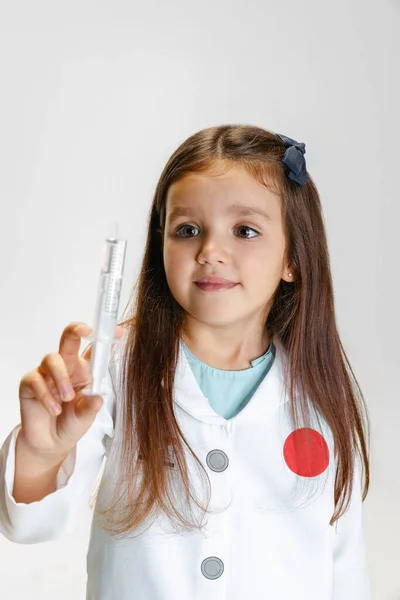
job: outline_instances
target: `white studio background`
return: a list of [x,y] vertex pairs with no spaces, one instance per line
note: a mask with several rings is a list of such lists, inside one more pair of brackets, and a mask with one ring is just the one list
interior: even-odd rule
[[[103,243],[118,221],[119,236],[129,240],[121,307],[125,308],[143,253],[148,212],[157,181],[167,158],[186,137],[205,127],[230,122],[257,125],[305,142],[308,169],[317,184],[324,207],[336,297],[337,318],[342,339],[369,406],[372,424],[372,481],[365,507],[365,523],[374,600],[400,600],[399,499],[400,495],[399,384],[398,254],[400,129],[399,114],[400,0],[338,0],[334,3],[260,0],[151,1],[140,3],[133,0],[53,2],[46,0],[4,2],[0,9],[0,120],[1,284],[0,347],[1,354],[0,443],[19,421],[18,385],[22,375],[36,367],[46,353],[57,351],[60,334],[68,323],[78,320],[92,324]],[[36,545],[18,545],[0,536],[1,600],[39,600],[85,598],[86,558],[91,517],[89,509],[78,515],[75,533],[63,539]]]

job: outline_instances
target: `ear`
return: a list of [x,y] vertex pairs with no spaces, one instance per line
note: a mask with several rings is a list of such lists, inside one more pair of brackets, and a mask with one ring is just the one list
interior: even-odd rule
[[286,282],[290,283],[296,281],[297,278],[296,273],[293,267],[289,264],[284,267],[284,268],[282,272],[281,278]]

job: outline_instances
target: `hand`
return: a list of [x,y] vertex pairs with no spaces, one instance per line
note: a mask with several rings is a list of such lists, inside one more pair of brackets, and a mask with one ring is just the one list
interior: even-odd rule
[[[88,336],[93,329],[84,323],[71,323],[64,330],[61,336],[58,353],[46,354],[39,367],[28,373],[21,380],[19,390],[21,421],[21,429],[17,438],[33,452],[46,457],[65,456],[72,450],[90,427],[103,404],[103,398],[99,396],[86,396],[80,392],[91,380],[90,367],[91,345],[82,356],[78,356],[82,338]],[[119,338],[124,334],[122,327],[116,327],[115,336]]]

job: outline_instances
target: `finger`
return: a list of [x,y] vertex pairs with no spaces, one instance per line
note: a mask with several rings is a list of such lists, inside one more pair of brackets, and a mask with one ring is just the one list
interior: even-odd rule
[[84,323],[80,322],[75,322],[67,326],[64,330],[60,339],[59,352],[62,356],[69,357],[74,357],[78,356],[80,349],[82,338],[87,336],[92,332],[92,328]]
[[62,406],[58,403],[48,387],[44,379],[39,372],[35,370],[23,377],[20,386],[20,390],[24,387],[29,388],[33,393],[36,400],[41,403],[44,407],[52,416],[56,416],[62,412]]
[[90,361],[92,353],[92,344],[90,344],[88,348],[83,352],[82,357],[84,359],[87,361]]
[[[86,360],[86,361],[90,361],[91,360],[93,344],[91,343],[82,353],[82,358]],[[119,326],[116,326],[115,331],[115,338],[121,338],[123,334],[123,328]]]
[[47,375],[51,377],[62,401],[67,402],[71,400],[75,397],[75,392],[72,385],[66,365],[62,356],[57,353],[51,353],[44,357],[38,369],[39,374]]

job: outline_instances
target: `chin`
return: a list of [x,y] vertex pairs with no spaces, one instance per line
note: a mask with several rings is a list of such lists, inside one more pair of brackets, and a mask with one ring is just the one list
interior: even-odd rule
[[237,311],[232,311],[232,314],[226,310],[226,307],[222,306],[218,309],[215,308],[211,310],[200,310],[188,306],[183,309],[193,318],[207,326],[214,327],[224,327],[232,325],[246,317],[239,315]]

